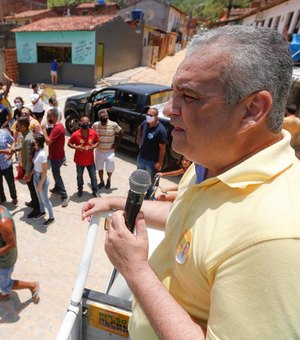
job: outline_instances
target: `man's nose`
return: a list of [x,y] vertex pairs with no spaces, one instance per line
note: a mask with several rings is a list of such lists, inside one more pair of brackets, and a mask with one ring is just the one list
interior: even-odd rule
[[172,96],[168,101],[164,107],[163,112],[164,115],[168,117],[172,115],[180,115],[181,113],[180,105],[179,105],[178,101],[174,100],[174,96]]

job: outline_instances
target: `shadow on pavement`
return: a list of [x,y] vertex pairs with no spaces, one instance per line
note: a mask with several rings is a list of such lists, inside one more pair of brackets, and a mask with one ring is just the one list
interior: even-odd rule
[[13,323],[17,322],[20,318],[19,313],[24,309],[32,302],[31,298],[30,298],[24,302],[21,302],[18,295],[14,290],[10,294],[10,299],[6,301],[4,301],[0,300],[0,324],[9,323]]

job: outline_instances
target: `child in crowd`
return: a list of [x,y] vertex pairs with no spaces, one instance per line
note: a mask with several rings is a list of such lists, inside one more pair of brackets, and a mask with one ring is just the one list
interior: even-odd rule
[[[179,163],[179,169],[173,171],[165,172],[158,172],[156,175],[160,177],[171,176],[176,176],[183,175],[189,167],[190,166],[192,162],[183,156],[181,156]],[[156,200],[163,201],[169,201],[173,202],[175,199],[177,194],[178,186],[173,186],[175,187],[164,188],[160,188],[162,194],[156,197]]]

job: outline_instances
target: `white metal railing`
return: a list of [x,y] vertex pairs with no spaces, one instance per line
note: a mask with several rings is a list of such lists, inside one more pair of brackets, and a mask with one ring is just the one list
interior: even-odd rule
[[[55,340],[68,340],[71,336],[72,340],[81,339],[79,321],[78,317],[81,312],[81,306],[82,296],[89,270],[93,254],[101,217],[106,218],[112,216],[112,210],[94,215],[92,218],[88,228],[87,236],[78,272],[71,297],[71,301],[66,313],[58,334]],[[109,294],[118,297],[129,300],[131,300],[132,294],[129,289],[125,280],[121,274],[117,273],[116,278],[112,285],[108,284],[107,295],[109,289]],[[164,237],[164,232],[156,229],[151,226],[148,226],[149,252],[148,256],[150,256]]]
[[88,274],[96,240],[99,227],[100,219],[102,217],[106,217],[112,215],[107,212],[93,216],[89,225],[87,235],[85,246],[83,251],[81,260],[77,276],[72,293],[71,297],[71,301],[61,326],[58,334],[55,340],[64,340],[68,339],[71,333],[77,317],[79,313],[82,296]]

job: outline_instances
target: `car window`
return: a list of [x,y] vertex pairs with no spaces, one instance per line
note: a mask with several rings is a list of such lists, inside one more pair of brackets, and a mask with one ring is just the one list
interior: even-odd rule
[[126,109],[134,111],[135,111],[137,107],[138,97],[138,96],[139,95],[124,91],[122,91],[119,93],[117,105],[120,107],[126,108]]
[[159,104],[166,102],[170,99],[173,94],[173,90],[165,90],[167,91],[162,91],[158,93],[152,94],[150,97],[150,106],[156,105]]
[[104,91],[97,93],[93,99],[93,102],[98,101],[107,101],[111,106],[114,100],[116,91],[114,90],[104,90]]

